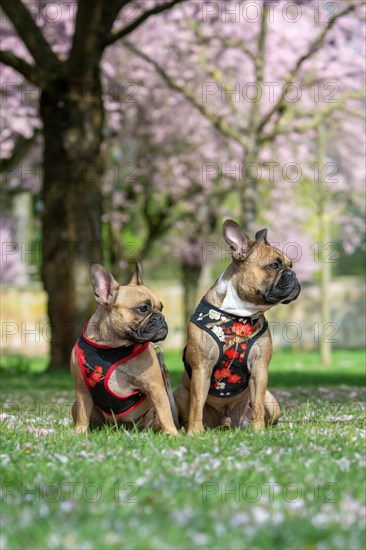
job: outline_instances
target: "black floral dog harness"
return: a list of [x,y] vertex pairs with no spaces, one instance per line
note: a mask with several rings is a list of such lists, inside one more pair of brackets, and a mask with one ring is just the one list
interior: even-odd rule
[[[212,371],[209,394],[219,397],[230,397],[245,390],[248,386],[250,375],[248,360],[250,349],[257,339],[265,333],[268,327],[268,323],[265,319],[263,325],[259,330],[257,326],[259,318],[243,317],[234,316],[208,303],[203,297],[190,319],[190,320],[201,329],[205,331],[215,339],[220,351],[218,360]],[[184,366],[190,378],[192,371],[190,365],[185,361],[185,349],[183,355]]]
[[85,330],[85,326],[83,332],[76,344],[76,353],[79,365],[83,375],[85,383],[91,394],[94,404],[106,415],[118,417],[123,415],[132,410],[145,400],[146,395],[138,390],[127,396],[120,396],[112,392],[108,385],[109,379],[115,368],[141,353],[149,346],[149,342],[142,344],[138,344],[125,347],[119,347],[115,348],[111,347],[98,345],[90,340],[85,336]]

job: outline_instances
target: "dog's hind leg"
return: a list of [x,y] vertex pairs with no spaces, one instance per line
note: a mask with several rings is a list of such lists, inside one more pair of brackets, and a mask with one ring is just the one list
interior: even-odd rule
[[74,432],[77,434],[82,433],[86,433],[89,427],[95,427],[101,425],[105,422],[103,415],[95,406],[88,390],[77,386],[76,391],[76,399],[72,406],[72,416],[74,423]]
[[[277,424],[280,417],[280,406],[276,398],[267,390],[265,395],[264,406],[264,420],[265,426],[269,426]],[[246,429],[251,425],[252,421],[252,408],[248,397],[250,396],[246,393],[244,393],[244,398],[240,405],[240,419],[239,424],[242,429]]]
[[223,414],[213,407],[205,403],[203,411],[203,424],[205,428],[230,428],[231,424],[231,419],[225,414]]
[[280,406],[276,398],[268,391],[266,391],[265,400],[265,425],[276,425],[280,417]]

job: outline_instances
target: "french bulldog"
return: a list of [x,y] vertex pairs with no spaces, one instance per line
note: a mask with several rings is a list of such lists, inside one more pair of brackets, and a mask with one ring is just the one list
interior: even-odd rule
[[96,264],[91,267],[91,281],[98,307],[85,327],[71,354],[71,372],[75,382],[76,399],[72,407],[72,413],[75,433],[86,433],[89,427],[99,426],[105,423],[130,426],[135,425],[142,429],[149,427],[171,435],[177,434],[168,398],[158,360],[152,344],[166,338],[168,330],[162,311],[163,305],[155,294],[142,284],[140,266],[136,263],[136,270],[129,284],[122,287],[103,266]]
[[190,434],[201,432],[206,427],[212,428],[221,426],[245,428],[251,423],[254,429],[260,429],[267,425],[276,423],[280,415],[280,408],[276,399],[267,389],[268,367],[272,354],[272,339],[264,313],[277,304],[288,304],[298,297],[301,287],[292,268],[290,259],[267,241],[267,229],[259,230],[252,241],[234,220],[227,220],[223,225],[223,236],[231,251],[233,261],[204,296],[189,322],[187,344],[183,357],[185,367],[181,385],[173,392],[182,423]]

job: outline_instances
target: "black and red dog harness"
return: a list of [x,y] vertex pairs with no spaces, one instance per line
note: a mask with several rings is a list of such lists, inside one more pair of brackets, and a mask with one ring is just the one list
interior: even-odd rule
[[115,348],[111,347],[98,345],[90,340],[85,336],[85,326],[83,332],[76,344],[76,353],[79,365],[83,375],[85,383],[89,390],[94,403],[106,415],[118,417],[123,415],[132,410],[145,400],[146,396],[143,392],[136,390],[132,394],[125,396],[120,396],[112,392],[108,385],[110,377],[116,367],[126,362],[140,354],[149,346],[149,342],[142,344],[138,344],[125,347],[119,347]]
[[[250,371],[248,367],[248,357],[251,348],[258,338],[264,334],[268,327],[268,322],[264,320],[262,327],[259,323],[260,317],[253,318],[249,317],[239,317],[228,313],[207,302],[203,297],[190,319],[193,323],[213,337],[219,348],[219,358],[212,371],[210,385],[209,394],[219,397],[231,397],[245,390],[248,386],[250,375]],[[184,366],[190,378],[192,371],[190,366],[185,359],[185,349],[183,355]]]

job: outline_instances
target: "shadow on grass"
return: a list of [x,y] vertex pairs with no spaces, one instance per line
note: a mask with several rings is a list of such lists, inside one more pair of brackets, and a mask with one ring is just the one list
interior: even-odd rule
[[366,382],[365,376],[357,373],[338,372],[340,373],[330,372],[308,372],[298,372],[270,372],[269,377],[269,387],[279,387],[316,386],[333,386],[337,385],[358,386],[364,386]]
[[1,397],[4,398],[9,390],[14,391],[24,391],[26,396],[31,389],[33,395],[35,390],[38,391],[48,390],[49,391],[72,390],[74,386],[73,380],[69,372],[65,370],[65,372],[41,373],[30,373],[26,374],[7,371],[5,374],[1,368],[0,373],[2,381],[1,388]]
[[[342,385],[361,387],[366,384],[365,376],[355,373],[335,373],[333,372],[315,373],[295,372],[270,372],[269,377],[269,388],[286,388],[302,386],[310,387]],[[173,371],[171,374],[171,380],[173,388],[176,388],[180,383],[181,374]]]

